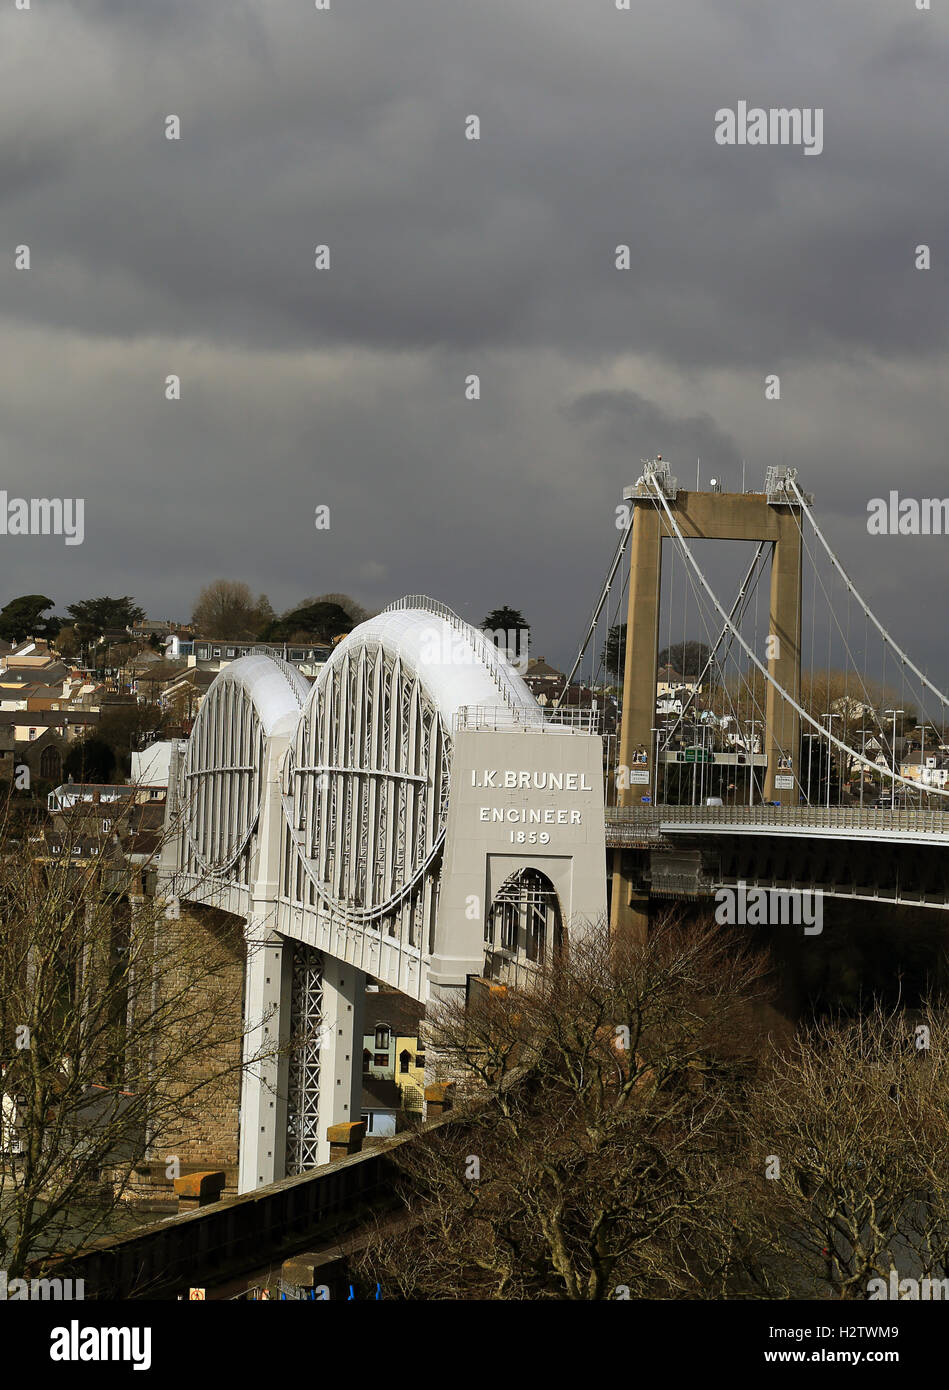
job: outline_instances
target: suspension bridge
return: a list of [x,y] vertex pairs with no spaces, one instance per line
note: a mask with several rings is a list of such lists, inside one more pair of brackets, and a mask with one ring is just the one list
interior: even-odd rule
[[[644,931],[652,902],[663,897],[700,897],[727,883],[817,887],[836,896],[949,907],[949,806],[939,776],[946,698],[871,611],[833,552],[792,469],[769,469],[763,491],[684,490],[659,458],[625,491],[607,576],[560,697],[541,705],[505,652],[443,605],[419,594],[399,600],[339,643],[312,686],[291,666],[267,655],[248,655],[221,670],[204,700],[190,737],[173,758],[159,892],[171,902],[226,911],[244,922],[246,1062],[240,1108],[240,1187],[244,1192],[327,1161],[327,1127],[359,1120],[362,1047],[361,1003],[367,975],[423,1001],[468,991],[472,979],[511,980],[539,966],[564,936],[609,913],[617,932]],[[701,541],[737,542],[754,552],[730,591],[698,561]],[[689,669],[658,679],[662,638],[667,656],[692,643]],[[915,776],[903,756],[912,731],[920,741]]]
[[[819,884],[835,896],[947,906],[941,857],[925,852],[946,845],[945,696],[873,613],[832,549],[791,469],[768,469],[763,492],[681,490],[666,461],[646,462],[637,483],[625,490],[621,535],[568,684],[588,657],[595,666],[597,628],[605,613],[609,632],[625,637],[620,732],[606,739],[607,842],[612,852],[612,920],[615,929],[644,930],[649,900],[664,893],[697,895],[742,876],[772,887]],[[697,541],[743,542],[755,551],[726,607],[699,561]],[[667,654],[685,650],[690,637],[695,669],[680,674],[680,700],[662,702],[657,664],[664,617]],[[901,875],[891,851],[910,847],[916,856]],[[601,688],[608,647],[588,680],[591,689]],[[766,601],[760,602],[760,581],[771,565]],[[668,576],[663,569],[663,541],[669,541]],[[625,597],[626,627],[617,621]]]

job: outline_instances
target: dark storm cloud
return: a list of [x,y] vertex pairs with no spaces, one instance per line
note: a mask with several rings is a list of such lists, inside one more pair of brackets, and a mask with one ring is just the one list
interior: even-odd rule
[[[2,592],[55,591],[61,607],[80,592],[133,591],[153,611],[184,616],[200,583],[220,573],[245,578],[281,607],[320,590],[350,589],[370,605],[421,588],[477,617],[500,601],[528,610],[545,654],[563,661],[595,595],[614,539],[613,508],[646,455],[662,451],[687,485],[696,456],[736,483],[742,457],[754,482],[768,463],[795,464],[814,488],[849,562],[924,641],[909,598],[917,579],[943,584],[939,547],[872,549],[864,532],[865,504],[894,473],[925,494],[944,473],[947,212],[944,21],[903,4],[702,0],[616,12],[608,0],[333,0],[329,13],[289,0],[237,4],[95,0],[80,7],[47,2],[0,18],[0,304],[2,481],[12,490],[87,496],[87,543],[68,556],[47,541],[0,550]],[[714,143],[715,110],[741,101],[825,108],[825,151],[815,159],[794,148],[723,148]],[[764,403],[764,375],[782,374],[782,402]],[[313,507],[331,505],[332,531],[313,534]],[[13,271],[12,247],[30,243],[33,270]],[[918,243],[933,245],[933,270],[912,268]],[[332,270],[313,269],[315,244],[331,245]],[[182,376],[181,402],[163,400],[167,374]],[[481,375],[482,400],[464,401],[464,379]],[[481,142],[463,139],[468,113],[482,118]],[[181,117],[181,141],[164,140],[164,119]],[[632,269],[613,268],[618,244],[630,245]]]
[[704,459],[706,479],[727,467],[732,475],[731,482],[737,489],[738,481],[733,474],[741,461],[737,444],[707,414],[691,418],[677,418],[632,391],[592,391],[579,397],[565,409],[567,419],[591,426],[594,439],[617,448],[625,447],[632,461],[636,447],[642,449],[644,459],[662,455],[673,459],[685,470],[678,479],[684,488],[688,482],[688,464]]
[[[560,5],[552,17],[537,5],[340,4],[326,16],[285,4],[220,9],[159,8],[161,26],[142,8],[108,4],[78,20],[72,54],[86,45],[109,83],[67,82],[89,109],[63,113],[56,137],[74,153],[69,168],[20,194],[21,221],[44,228],[40,247],[66,267],[56,286],[31,288],[32,312],[75,327],[95,323],[104,331],[213,334],[256,344],[491,345],[565,344],[580,353],[648,347],[679,360],[756,362],[778,337],[781,354],[811,353],[822,341],[887,351],[945,343],[946,317],[937,307],[944,272],[937,260],[926,291],[899,274],[919,236],[944,231],[946,201],[930,175],[944,166],[937,37],[924,42],[907,23],[882,33],[911,101],[884,87],[879,62],[863,51],[873,24],[805,4],[790,25],[734,25],[734,6],[703,7],[680,32],[658,13],[632,18],[590,4]],[[769,102],[826,105],[827,146],[820,160],[804,159],[801,149],[724,149],[713,144],[713,111],[742,97]],[[313,274],[312,246],[326,240],[336,253],[332,275]],[[634,268],[618,278],[612,252],[618,242],[631,245]],[[180,144],[163,140],[163,117],[173,110],[184,122]],[[462,121],[472,111],[483,119],[482,142],[464,142]],[[49,131],[49,93],[40,80],[22,98],[43,108]],[[140,293],[108,293],[108,283],[125,275]],[[817,46],[837,52],[844,66],[831,65]],[[40,79],[54,80],[54,66],[41,62]]]

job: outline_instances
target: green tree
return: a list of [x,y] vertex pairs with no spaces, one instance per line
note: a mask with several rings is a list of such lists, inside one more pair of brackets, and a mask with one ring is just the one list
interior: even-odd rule
[[348,615],[339,604],[327,602],[319,602],[286,613],[282,618],[269,624],[264,633],[266,641],[306,641],[331,642],[334,637],[348,633],[353,625]]
[[78,659],[81,654],[82,644],[74,626],[70,624],[60,627],[56,636],[52,641],[52,645],[60,656],[67,661]]
[[140,623],[145,615],[145,611],[127,593],[124,598],[118,599],[103,598],[97,599],[83,599],[78,603],[69,603],[67,612],[77,626],[99,638],[109,627],[132,627],[132,623]]
[[160,737],[165,727],[167,714],[157,703],[107,706],[97,727],[95,736],[96,740],[108,746],[113,755],[113,772],[117,771],[123,777],[131,774],[131,752],[139,750],[154,737]]
[[301,602],[294,606],[294,610],[303,609],[319,603],[331,603],[339,605],[347,615],[349,619],[350,627],[360,624],[368,620],[371,615],[364,607],[348,595],[343,593],[334,592],[304,598]]
[[30,594],[11,600],[0,611],[0,637],[12,643],[18,643],[29,637],[42,638],[53,638],[60,629],[61,619],[41,616],[53,606],[53,601],[44,595]]
[[603,661],[608,675],[613,677],[617,684],[621,683],[623,677],[626,646],[626,623],[614,625],[610,628],[604,648]]
[[96,736],[90,736],[78,742],[65,757],[63,764],[63,774],[65,778],[78,782],[105,784],[110,781],[116,764],[116,756],[110,744]]
[[663,649],[658,656],[659,668],[670,664],[683,678],[692,679],[701,674],[710,654],[710,649],[707,644],[694,640],[690,640],[681,643],[673,644]]
[[128,628],[145,617],[144,611],[129,595],[118,598],[105,596],[86,600],[69,605],[67,611],[84,643],[96,640],[108,629]]
[[482,621],[481,628],[491,630],[500,630],[506,632],[517,632],[528,630],[530,626],[521,611],[505,605],[490,612]]

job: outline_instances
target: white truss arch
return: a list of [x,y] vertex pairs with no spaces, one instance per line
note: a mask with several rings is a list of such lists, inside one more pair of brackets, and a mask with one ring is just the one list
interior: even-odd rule
[[189,739],[181,771],[180,800],[190,872],[227,877],[247,886],[250,868],[248,848],[259,818],[267,739],[293,730],[309,688],[296,669],[262,655],[245,657],[226,666],[216,677],[203,701]]
[[376,927],[415,949],[431,950],[437,906],[437,871],[444,838],[451,774],[452,720],[461,708],[475,706],[516,713],[539,710],[533,696],[506,658],[478,632],[444,607],[421,597],[403,600],[355,629],[334,651],[310,692],[283,768],[285,833],[283,890],[288,902],[317,908],[347,922]]

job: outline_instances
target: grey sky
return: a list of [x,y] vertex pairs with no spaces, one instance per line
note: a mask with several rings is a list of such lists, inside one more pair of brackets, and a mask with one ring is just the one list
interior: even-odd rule
[[[101,0],[79,6],[32,0],[32,10],[0,13],[0,485],[12,495],[84,496],[86,544],[71,549],[55,538],[0,537],[0,599],[42,590],[59,606],[96,593],[133,593],[153,616],[187,616],[199,586],[218,575],[244,579],[281,609],[310,593],[345,590],[372,608],[410,591],[430,592],[474,620],[504,601],[522,608],[534,624],[534,650],[562,663],[571,655],[615,542],[614,508],[645,457],[661,451],[687,483],[698,456],[729,485],[759,483],[768,464],[794,464],[859,586],[933,675],[949,676],[949,658],[934,650],[932,616],[949,564],[949,538],[868,537],[866,501],[894,487],[916,496],[946,495],[947,7],[917,12],[912,0],[684,0],[619,12],[609,0],[335,0],[325,14],[303,0],[188,4],[173,0]],[[716,109],[750,104],[824,108],[824,152],[814,159],[798,148],[720,148],[714,139]],[[764,376],[781,374],[782,401],[765,401]],[[331,245],[331,271],[313,269],[315,244]],[[29,243],[33,269],[15,271],[13,247]],[[913,268],[917,243],[932,245],[932,270]],[[167,374],[182,377],[182,401],[164,401]],[[632,246],[632,270],[614,269],[616,244]],[[465,401],[464,378],[479,373],[483,399]],[[314,507],[331,506],[332,530],[314,530]],[[468,113],[482,119],[480,143],[463,138]],[[167,114],[181,117],[181,141],[163,138]]]

